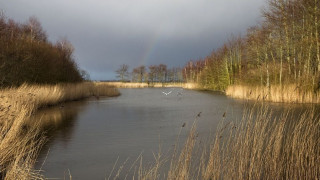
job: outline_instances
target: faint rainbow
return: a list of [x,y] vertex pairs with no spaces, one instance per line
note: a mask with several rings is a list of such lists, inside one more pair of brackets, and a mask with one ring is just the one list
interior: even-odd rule
[[144,65],[146,66],[148,65],[148,61],[152,60],[150,58],[150,57],[152,53],[153,53],[155,48],[157,44],[158,38],[159,40],[159,35],[158,31],[155,31],[152,35],[148,42],[147,43],[145,47],[145,49],[143,53],[142,54],[140,61],[140,65]]

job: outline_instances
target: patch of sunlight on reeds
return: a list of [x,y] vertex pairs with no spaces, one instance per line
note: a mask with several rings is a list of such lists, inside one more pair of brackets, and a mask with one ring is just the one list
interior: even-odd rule
[[153,84],[152,85],[152,86],[157,88],[166,87],[178,87],[185,88],[185,85],[188,83],[155,83]]
[[183,87],[183,88],[188,89],[201,89],[197,83],[185,83]]
[[[162,174],[159,172],[152,174],[147,172],[151,169],[158,169],[165,165],[162,160],[157,159],[152,167],[149,165],[146,172],[139,172],[139,174],[147,174],[151,176],[134,176],[133,179],[148,179],[152,180],[159,179],[177,180],[200,179],[210,180],[219,179],[291,179],[295,180],[306,179],[319,179],[320,175],[320,120],[314,109],[300,113],[298,117],[295,113],[289,110],[280,114],[275,113],[265,105],[261,106],[255,106],[244,110],[243,117],[238,122],[228,122],[223,114],[223,120],[220,124],[217,130],[214,138],[203,146],[200,146],[201,140],[197,139],[195,124],[191,129],[188,138],[178,154],[174,153],[171,159],[170,169]],[[145,169],[139,168],[140,171]],[[161,155],[156,156],[161,158]]]
[[118,88],[145,88],[149,87],[148,83],[139,83],[123,82],[98,82],[98,84],[105,84],[117,87]]
[[117,87],[118,88],[144,88],[153,87],[157,88],[168,87],[180,87],[188,89],[197,89],[197,84],[193,83],[148,83],[144,83],[126,82],[98,82],[98,84],[104,84]]
[[240,85],[231,85],[227,88],[226,93],[226,95],[236,98],[246,99],[253,100],[258,100],[274,102],[297,103],[320,103],[320,96],[319,92],[317,92],[302,90],[299,86],[295,85],[285,85],[281,88],[280,86],[271,86],[270,88],[266,87],[252,87]]
[[[40,136],[40,132],[37,125],[31,127],[27,127],[23,126],[25,118],[30,115],[29,108],[31,107],[22,106],[19,113],[12,117],[12,114],[10,114],[11,117],[7,119],[4,118],[5,115],[1,114],[0,139],[0,179],[22,179],[41,179],[43,178],[39,172],[33,169],[34,164],[39,151],[44,142],[44,138]],[[12,124],[4,121],[9,120],[13,121]]]
[[320,132],[320,126],[319,115],[316,115],[314,110],[307,111],[299,115],[299,118],[294,118],[295,114],[289,111],[285,112],[280,115],[275,115],[267,106],[262,106],[246,110],[240,123],[235,124],[231,123],[226,124],[217,134],[214,142],[210,149],[210,155],[205,164],[203,173],[203,179],[319,179],[320,171],[320,148],[319,144]]
[[32,114],[38,109],[45,106],[54,105],[62,102],[80,99],[92,96],[115,96],[119,95],[119,91],[114,87],[107,85],[87,82],[89,83],[50,85],[29,85],[25,84],[17,88],[9,88],[0,90],[0,179],[41,179],[43,178],[39,172],[32,169],[37,155],[45,139],[40,130],[40,124],[34,123],[30,126],[26,126],[26,122]]

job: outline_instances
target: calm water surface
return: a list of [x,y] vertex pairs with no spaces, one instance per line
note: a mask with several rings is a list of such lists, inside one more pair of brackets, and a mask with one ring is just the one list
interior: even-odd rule
[[[124,164],[130,167],[140,154],[143,154],[143,159],[146,164],[154,161],[152,153],[159,151],[159,145],[161,145],[161,151],[165,154],[171,151],[181,130],[179,138],[181,142],[186,138],[193,122],[197,119],[199,138],[205,139],[209,137],[210,133],[213,134],[225,112],[229,120],[240,119],[242,115],[245,101],[231,99],[220,93],[192,91],[179,88],[147,88],[143,89],[120,89],[122,95],[118,97],[110,98],[91,99],[77,102],[67,103],[60,107],[56,107],[41,111],[34,117],[35,121],[41,119],[41,124],[48,131],[49,141],[44,145],[35,168],[42,168],[44,175],[48,178],[61,178],[68,177],[70,171],[74,179],[103,179],[109,175],[118,158],[118,166]],[[170,94],[166,95],[162,92],[171,92]],[[196,116],[200,113],[200,117]],[[181,126],[185,123],[185,127]]]

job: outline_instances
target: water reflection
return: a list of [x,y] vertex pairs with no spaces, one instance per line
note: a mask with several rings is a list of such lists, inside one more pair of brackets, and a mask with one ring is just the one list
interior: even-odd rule
[[[144,162],[153,162],[154,158],[153,153],[158,151],[160,144],[164,153],[168,152],[176,142],[178,134],[182,143],[187,136],[190,128],[196,118],[198,118],[197,130],[199,134],[199,139],[206,139],[211,134],[212,136],[222,119],[226,122],[241,120],[244,107],[263,105],[251,101],[237,100],[226,97],[224,94],[217,92],[202,92],[169,88],[150,89],[146,88],[144,89],[122,89],[120,97],[109,98],[97,100],[95,99],[70,103],[66,103],[63,107],[56,107],[41,111],[32,118],[28,123],[32,123],[41,120],[41,128],[47,131],[50,140],[45,146],[40,156],[39,161],[36,167],[40,168],[45,158],[46,160],[43,169],[46,177],[53,178],[60,178],[64,177],[64,173],[70,170],[74,179],[103,179],[108,176],[118,158],[120,163],[124,163],[129,156],[130,159],[127,164],[133,163],[142,151]],[[268,103],[274,112],[280,113],[289,108],[295,109],[298,114],[305,109],[311,107],[308,105],[289,105],[273,103]],[[172,92],[167,95],[162,92]],[[51,150],[46,158],[49,149]],[[204,142],[200,140],[199,143]]]
[[78,117],[78,113],[82,111],[85,107],[86,101],[77,101],[75,102],[70,102],[59,105],[60,106],[51,107],[39,110],[26,121],[25,126],[38,126],[41,131],[46,136],[48,140],[42,149],[39,157],[38,158],[38,162],[43,162],[47,153],[45,152],[49,152],[50,146],[57,141],[62,142],[66,148],[68,144],[72,139],[74,133],[74,129]]

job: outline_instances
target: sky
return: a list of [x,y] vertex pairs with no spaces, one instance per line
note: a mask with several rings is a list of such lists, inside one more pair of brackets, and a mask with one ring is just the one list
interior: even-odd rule
[[67,38],[73,45],[75,49],[74,56],[76,62],[80,68],[85,70],[89,73],[92,80],[116,80],[115,70],[122,64],[127,64],[132,69],[141,65],[147,66],[152,65],[165,64],[169,67],[183,67],[188,61],[206,57],[215,49],[220,47],[233,35],[245,35],[247,28],[256,25],[262,21],[261,12],[266,0],[0,0],[0,10],[4,11],[6,16],[22,23],[27,21],[29,17],[34,16],[40,21],[51,42],[55,42],[60,39]]

